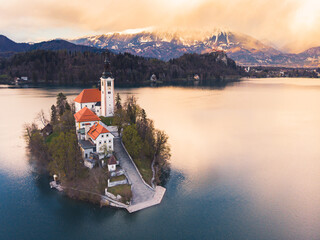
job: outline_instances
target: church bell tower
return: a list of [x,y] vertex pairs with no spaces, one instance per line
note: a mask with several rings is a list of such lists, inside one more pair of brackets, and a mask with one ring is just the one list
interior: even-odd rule
[[106,117],[110,117],[114,115],[114,96],[115,98],[114,91],[114,79],[112,75],[110,66],[110,62],[108,59],[106,54],[105,53],[104,67],[104,71],[100,79],[101,95],[101,115]]

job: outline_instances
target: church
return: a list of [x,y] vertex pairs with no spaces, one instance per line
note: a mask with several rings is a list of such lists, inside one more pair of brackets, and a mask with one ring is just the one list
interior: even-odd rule
[[75,103],[75,113],[74,115],[78,140],[84,160],[85,166],[91,168],[100,160],[106,157],[110,157],[113,150],[113,141],[114,135],[108,130],[108,126],[103,123],[100,117],[112,117],[114,114],[114,100],[115,96],[114,91],[114,79],[111,72],[110,63],[107,58],[105,58],[104,65],[104,71],[100,79],[101,90],[97,89],[85,89],[74,99]]
[[97,89],[85,89],[74,99],[75,103],[75,111],[77,112],[86,107],[92,111],[99,116],[110,117],[114,115],[114,97],[115,99],[114,90],[114,79],[112,75],[110,67],[110,63],[106,57],[104,64],[104,71],[100,79],[101,90]]

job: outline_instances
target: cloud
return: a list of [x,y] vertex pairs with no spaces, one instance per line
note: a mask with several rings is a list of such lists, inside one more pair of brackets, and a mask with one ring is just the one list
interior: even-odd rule
[[5,34],[9,34],[13,39],[32,40],[61,37],[70,38],[83,35],[103,33],[114,31],[122,31],[128,29],[149,27],[151,26],[165,28],[181,28],[206,29],[218,27],[224,27],[234,31],[245,33],[261,39],[267,39],[279,47],[284,47],[293,51],[299,51],[305,48],[316,44],[320,45],[320,32],[318,31],[320,23],[318,13],[320,9],[320,4],[315,0],[287,0],[281,1],[273,0],[172,0],[116,0],[67,0],[31,0],[27,1],[19,0],[13,0],[0,3],[0,30]]

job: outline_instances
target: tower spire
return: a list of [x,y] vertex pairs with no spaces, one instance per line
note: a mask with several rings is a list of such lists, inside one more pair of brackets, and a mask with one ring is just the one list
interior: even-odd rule
[[104,72],[102,73],[102,77],[107,78],[109,77],[112,78],[112,74],[111,69],[110,62],[107,56],[107,54],[105,51],[104,54],[105,58],[104,63]]

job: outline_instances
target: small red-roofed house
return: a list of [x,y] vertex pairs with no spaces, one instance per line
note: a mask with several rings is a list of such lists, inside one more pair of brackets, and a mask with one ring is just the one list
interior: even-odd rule
[[113,151],[113,140],[114,136],[109,131],[102,123],[95,123],[90,129],[87,134],[89,138],[89,140],[93,142],[96,146],[96,151],[104,157],[106,150],[109,151]]
[[116,169],[117,162],[113,154],[108,160],[107,163],[108,167],[108,171],[111,172],[111,171],[115,171]]
[[74,99],[75,103],[75,111],[77,112],[84,108],[85,107],[89,108],[90,110],[94,112],[99,116],[101,115],[101,93],[99,89],[85,89]]

